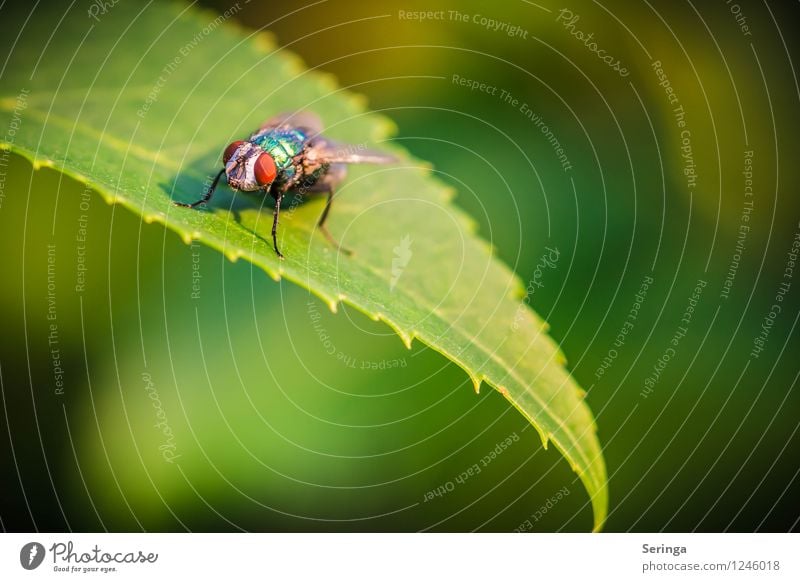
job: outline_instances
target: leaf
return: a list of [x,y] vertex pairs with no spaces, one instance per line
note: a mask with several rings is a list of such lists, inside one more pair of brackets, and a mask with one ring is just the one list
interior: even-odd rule
[[[36,8],[31,21],[18,7],[3,8],[7,28],[21,33],[2,37],[4,53],[11,55],[1,73],[0,116],[4,146],[30,159],[36,168],[48,165],[97,190],[109,203],[121,204],[147,221],[161,223],[188,242],[196,239],[234,259],[244,258],[277,279],[283,277],[311,290],[334,310],[343,302],[392,327],[408,347],[415,337],[463,367],[478,388],[485,381],[505,396],[537,429],[545,446],[551,441],[580,476],[592,500],[595,530],[601,527],[607,512],[606,470],[593,419],[580,388],[564,368],[565,360],[541,319],[520,300],[525,288],[508,268],[492,257],[490,246],[473,235],[474,223],[451,203],[453,192],[430,175],[430,168],[386,141],[394,128],[388,119],[365,110],[363,99],[338,88],[331,77],[305,70],[296,56],[276,48],[268,35],[241,30],[229,20],[238,5],[222,16],[180,4],[149,4],[144,7],[121,1],[94,18],[78,9],[61,13],[51,6]],[[355,166],[340,189],[329,222],[330,231],[355,253],[352,258],[336,252],[314,228],[323,206],[321,199],[294,206],[283,213],[279,241],[287,261],[278,261],[269,242],[272,213],[257,199],[222,188],[208,212],[176,208],[172,200],[195,201],[209,175],[220,168],[219,155],[227,144],[246,135],[270,115],[298,109],[314,110],[325,120],[326,134],[335,139],[394,152],[402,161],[394,167]]]

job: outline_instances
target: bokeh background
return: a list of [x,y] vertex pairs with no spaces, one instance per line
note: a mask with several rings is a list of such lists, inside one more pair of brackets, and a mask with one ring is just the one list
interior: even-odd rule
[[[800,458],[798,375],[800,272],[786,271],[800,228],[798,153],[797,4],[786,2],[528,2],[524,0],[360,3],[347,1],[240,3],[235,18],[247,27],[267,30],[311,67],[330,73],[398,124],[397,140],[458,190],[456,202],[478,221],[480,232],[524,281],[539,280],[530,302],[549,322],[596,416],[610,477],[609,531],[784,531],[797,529]],[[556,450],[545,451],[522,417],[491,389],[475,395],[465,372],[419,343],[407,350],[388,328],[349,309],[334,315],[305,291],[287,282],[276,283],[247,263],[235,263],[104,202],[69,179],[13,156],[7,160],[0,224],[3,275],[0,287],[0,387],[3,402],[1,524],[3,530],[508,531],[586,531],[592,514],[583,488]],[[81,201],[88,201],[91,226],[86,293],[58,295],[59,346],[64,372],[64,395],[55,398],[48,333],[46,241],[73,249]],[[173,463],[165,462],[151,396],[155,392],[172,432]],[[455,481],[509,436],[513,443],[477,474]],[[593,41],[627,69],[625,77],[600,60],[588,45]],[[685,173],[681,131],[688,129],[694,179]],[[653,64],[659,60],[679,103],[671,103]],[[559,261],[534,275],[547,248],[559,249]],[[442,11],[438,19],[416,20],[405,15],[415,11]],[[766,317],[769,331],[762,352],[752,355]],[[659,364],[681,327],[686,328],[668,362]],[[200,5],[223,13],[230,0],[208,1]],[[473,91],[458,78],[498,88]],[[557,139],[570,165],[560,162],[551,139]],[[678,127],[676,106],[683,106],[685,128]],[[200,299],[191,299],[193,282],[201,287]],[[482,17],[507,24],[493,30]]]

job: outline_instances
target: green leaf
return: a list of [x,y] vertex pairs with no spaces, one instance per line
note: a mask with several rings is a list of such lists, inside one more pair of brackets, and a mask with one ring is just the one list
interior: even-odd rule
[[[507,267],[492,257],[491,247],[474,235],[474,223],[450,202],[454,192],[431,176],[429,167],[387,141],[394,128],[389,119],[365,110],[363,98],[338,88],[330,77],[306,70],[296,56],[275,47],[269,35],[238,29],[227,15],[202,12],[181,4],[136,5],[121,1],[93,19],[84,11],[39,7],[25,24],[26,13],[4,8],[4,24],[16,33],[2,36],[3,54],[11,55],[1,74],[0,117],[4,147],[29,158],[35,167],[50,166],[94,188],[107,200],[178,233],[187,243],[196,238],[234,260],[242,258],[260,267],[275,279],[283,277],[311,290],[334,310],[343,302],[392,327],[407,346],[416,338],[463,367],[478,389],[483,381],[500,391],[537,429],[545,446],[551,441],[581,478],[592,500],[595,530],[601,527],[607,511],[606,471],[592,415],[583,399],[584,393],[564,368],[565,359],[547,332],[547,325],[521,301],[525,288]],[[355,166],[338,192],[329,223],[331,233],[356,254],[351,257],[336,252],[314,228],[324,203],[319,199],[295,206],[283,214],[279,242],[287,260],[278,261],[269,243],[272,214],[257,198],[233,193],[224,186],[207,212],[174,207],[172,200],[195,201],[209,175],[218,170],[221,151],[230,142],[244,137],[270,115],[300,109],[317,111],[327,125],[326,134],[339,140],[394,152],[402,161],[395,166]]]

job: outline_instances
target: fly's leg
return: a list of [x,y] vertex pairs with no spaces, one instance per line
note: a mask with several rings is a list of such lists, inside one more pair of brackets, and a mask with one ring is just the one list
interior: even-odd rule
[[326,223],[332,204],[335,194],[335,187],[346,177],[346,164],[336,163],[331,165],[327,173],[316,183],[307,190],[311,192],[327,193],[327,198],[325,207],[317,225],[324,237],[335,247],[340,251],[348,255],[353,255],[352,251],[340,245],[337,240],[333,237],[327,228]]
[[320,218],[317,225],[321,232],[330,243],[340,251],[348,255],[352,255],[353,251],[342,246],[340,244],[332,235],[325,224],[332,205],[332,203],[334,196],[334,190],[332,186],[327,192],[327,198],[326,205]]
[[277,241],[277,230],[279,222],[280,207],[283,194],[282,192],[276,195],[275,200],[275,206],[273,215],[272,234],[273,243],[275,252],[282,261],[284,257],[278,248]]
[[193,208],[199,205],[207,203],[211,199],[221,177],[225,172],[224,167],[216,176],[213,181],[210,187],[209,186],[200,199],[192,203],[173,202],[177,206],[191,208]]

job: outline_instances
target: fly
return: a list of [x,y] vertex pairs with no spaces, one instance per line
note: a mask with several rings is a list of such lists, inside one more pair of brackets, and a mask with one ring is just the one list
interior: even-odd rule
[[192,208],[210,201],[221,177],[225,175],[229,186],[236,190],[268,194],[276,201],[273,213],[272,235],[274,250],[280,259],[284,258],[277,245],[277,231],[282,198],[292,189],[302,195],[313,193],[327,193],[327,202],[318,222],[318,227],[327,240],[338,249],[343,250],[327,229],[326,224],[336,188],[346,177],[347,164],[356,163],[389,164],[397,160],[391,155],[355,146],[337,143],[321,135],[322,124],[317,115],[307,112],[282,114],[270,119],[246,140],[235,141],[225,149],[222,159],[224,165],[200,199],[192,203],[174,202],[178,206]]

